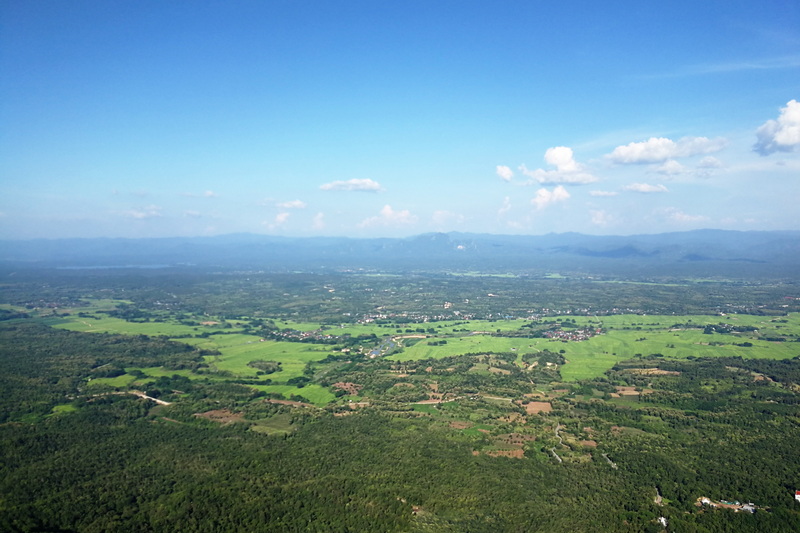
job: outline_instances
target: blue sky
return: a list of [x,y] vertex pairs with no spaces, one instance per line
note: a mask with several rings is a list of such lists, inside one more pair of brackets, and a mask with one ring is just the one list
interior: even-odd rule
[[800,229],[800,4],[793,1],[740,2],[586,2],[362,1],[103,2],[6,0],[0,8],[0,238],[193,236],[245,232],[284,235],[404,236],[434,231],[533,234],[573,231],[596,234],[636,234],[711,228],[746,230]]

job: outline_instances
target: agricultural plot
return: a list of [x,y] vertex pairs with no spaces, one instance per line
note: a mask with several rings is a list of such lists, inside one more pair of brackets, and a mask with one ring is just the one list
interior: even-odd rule
[[[795,313],[782,317],[743,315],[671,315],[661,316],[627,315],[550,317],[533,322],[539,324],[568,322],[576,327],[603,328],[604,333],[582,341],[504,336],[524,329],[531,321],[522,319],[453,321],[399,324],[353,324],[325,327],[324,332],[337,336],[375,335],[382,339],[412,335],[425,338],[407,338],[401,352],[387,357],[398,362],[440,358],[471,353],[516,352],[520,364],[522,354],[546,350],[562,353],[568,362],[559,369],[564,380],[572,381],[600,376],[618,362],[632,357],[656,354],[674,358],[730,356],[734,357],[784,359],[800,355],[800,344],[793,342],[800,338],[800,314]],[[263,374],[248,364],[256,360],[280,362],[282,371],[267,375],[275,387],[301,375],[307,363],[324,359],[331,353],[330,346],[266,340],[212,323],[198,326],[190,326],[173,322],[131,322],[101,314],[119,303],[113,300],[95,300],[84,314],[97,313],[93,316],[50,317],[42,319],[47,325],[75,331],[157,336],[166,336],[202,349],[218,351],[220,355],[206,356],[206,362],[215,369],[239,378],[259,379]],[[131,385],[136,379],[131,373],[113,378],[97,378],[92,384],[119,388]],[[321,328],[316,322],[276,321],[278,327],[302,331],[313,331]],[[703,327],[722,324],[752,330],[733,333],[703,332]],[[198,377],[190,372],[149,368],[140,370],[150,377],[175,374]],[[287,385],[286,394],[299,394],[294,386]],[[316,395],[317,400],[322,401],[323,395]]]
[[285,382],[292,378],[302,376],[306,363],[323,359],[330,353],[328,347],[304,343],[297,343],[273,341],[267,341],[261,342],[256,340],[237,345],[231,345],[220,347],[221,356],[207,356],[208,362],[218,369],[231,372],[237,376],[254,378],[258,376],[257,369],[247,365],[253,360],[266,360],[280,362],[283,371],[268,375],[273,382]]
[[479,334],[450,338],[446,338],[447,344],[441,345],[430,344],[438,341],[434,338],[423,340],[407,348],[401,353],[390,356],[390,359],[398,361],[406,361],[431,358],[436,359],[456,355],[462,355],[470,353],[509,352],[516,351],[520,353],[541,351],[540,345],[548,341],[544,339],[539,339],[500,337]]
[[[800,356],[800,345],[796,341],[800,336],[800,314],[774,318],[746,315],[713,316],[660,316],[616,315],[600,317],[557,317],[545,319],[551,323],[568,319],[578,326],[604,327],[604,333],[579,342],[556,339],[507,337],[477,334],[448,337],[466,329],[480,331],[501,329],[500,334],[517,329],[528,321],[473,321],[457,326],[446,326],[430,337],[405,348],[403,352],[389,357],[393,360],[407,361],[486,352],[516,352],[520,354],[545,350],[564,353],[567,363],[561,367],[562,378],[569,381],[598,377],[618,362],[639,355],[659,354],[674,358],[701,357],[731,357],[784,359]],[[701,327],[728,324],[734,327],[756,328],[752,331],[728,334],[714,332],[706,334]],[[680,324],[689,325],[689,329],[672,327]],[[438,344],[439,340],[446,340],[447,344]],[[769,340],[782,338],[786,341]]]
[[72,315],[68,317],[44,318],[42,322],[53,327],[75,331],[91,333],[108,333],[117,334],[180,337],[188,335],[194,335],[205,332],[222,331],[222,328],[216,328],[209,326],[188,326],[172,322],[131,322],[118,318],[106,316],[100,316],[95,318]]

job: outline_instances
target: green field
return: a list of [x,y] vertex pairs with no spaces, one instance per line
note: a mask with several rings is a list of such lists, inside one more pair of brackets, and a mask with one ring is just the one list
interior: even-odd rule
[[[545,320],[556,321],[569,318],[579,326],[604,326],[606,333],[581,342],[544,339],[512,338],[483,335],[470,335],[447,339],[447,345],[430,346],[435,339],[422,340],[389,358],[399,361],[439,358],[470,353],[516,351],[520,354],[542,350],[563,351],[568,363],[561,368],[562,378],[570,381],[600,376],[617,362],[640,355],[659,354],[672,358],[703,357],[731,357],[785,359],[800,356],[800,344],[796,342],[776,342],[758,339],[758,335],[793,337],[800,335],[800,313],[776,318],[747,315],[709,316],[660,316],[618,315],[598,317],[556,317]],[[734,326],[750,326],[758,328],[758,333],[724,334],[704,334],[701,329],[671,329],[675,324],[713,325],[725,322]],[[505,331],[519,328],[526,320],[493,322],[470,321],[467,328],[475,331],[500,329]],[[467,326],[450,326],[443,322],[442,336]],[[748,347],[736,346],[745,342],[753,345]]]
[[111,378],[96,378],[89,381],[87,385],[91,388],[105,387],[118,388],[129,388],[137,378],[129,373]]
[[[230,333],[230,329],[213,326],[189,326],[168,322],[130,322],[113,317],[85,318],[74,316],[43,319],[44,324],[73,331],[133,335],[166,336],[178,341],[192,345],[202,349],[219,351],[222,355],[206,357],[208,363],[218,370],[230,372],[236,376],[254,378],[258,377],[256,369],[246,365],[251,361],[261,359],[281,362],[283,371],[269,376],[273,381],[284,382],[291,378],[301,376],[306,363],[310,361],[324,359],[330,352],[327,346],[290,342],[262,341],[260,337],[241,333]],[[290,322],[278,324],[291,329],[310,330],[318,328],[318,324]],[[140,369],[151,377],[176,374],[191,376],[191,373],[167,370],[160,373],[157,369]],[[97,380],[99,384],[114,386],[124,386],[122,376],[116,378]],[[206,337],[184,337],[208,332]]]
[[457,355],[462,355],[470,353],[507,352],[517,351],[521,353],[541,351],[547,347],[543,346],[551,341],[544,339],[515,338],[503,337],[495,337],[487,335],[469,335],[461,337],[448,338],[445,345],[435,346],[429,345],[437,339],[423,340],[409,347],[405,348],[403,352],[390,356],[390,360],[405,361],[433,358],[433,359]]
[[131,322],[117,318],[105,316],[97,318],[84,318],[73,315],[67,317],[43,318],[43,323],[51,326],[74,331],[94,333],[109,333],[116,334],[157,336],[180,337],[188,335],[195,335],[205,332],[223,331],[222,328],[210,326],[188,326],[172,322]]
[[[800,356],[800,343],[794,342],[800,335],[800,314],[795,313],[782,317],[767,317],[748,315],[647,316],[630,315],[547,317],[539,322],[573,321],[577,326],[603,327],[605,333],[580,342],[553,339],[494,336],[488,333],[505,333],[520,330],[529,320],[491,320],[449,321],[394,325],[365,324],[330,326],[325,331],[333,335],[375,335],[380,338],[408,335],[426,335],[424,339],[409,339],[402,352],[389,356],[390,360],[405,361],[445,357],[472,353],[517,352],[520,359],[522,354],[546,350],[562,353],[568,362],[560,369],[563,379],[570,381],[600,376],[617,362],[634,357],[656,354],[674,358],[701,357],[733,357],[784,359]],[[73,316],[42,319],[47,325],[75,331],[114,333],[132,335],[166,336],[202,349],[217,351],[221,354],[206,356],[206,362],[215,369],[240,378],[258,379],[260,375],[248,363],[255,360],[280,361],[282,371],[263,377],[272,381],[271,390],[283,394],[301,394],[295,386],[283,385],[290,379],[301,376],[307,363],[324,359],[331,353],[330,346],[307,343],[273,341],[215,326],[189,326],[168,322],[130,322],[112,317],[84,318]],[[722,323],[758,328],[758,332],[745,332],[734,334],[704,334],[702,329],[679,329],[672,326],[688,324],[698,328]],[[113,378],[100,378],[92,381],[91,385],[124,388],[136,381],[134,376],[126,374]],[[318,323],[277,321],[278,327],[307,331],[318,329]],[[316,404],[334,398],[326,389],[325,394],[306,387],[303,394]],[[141,370],[150,377],[175,374],[198,377],[190,372],[149,368]],[[109,309],[115,302],[110,300],[92,302],[94,310]],[[785,337],[787,342],[772,342],[759,337]],[[447,344],[431,345],[445,339]],[[751,346],[737,346],[747,341]]]
[[290,433],[294,428],[291,423],[291,415],[288,413],[282,413],[266,419],[256,420],[249,430],[270,435],[284,435]]

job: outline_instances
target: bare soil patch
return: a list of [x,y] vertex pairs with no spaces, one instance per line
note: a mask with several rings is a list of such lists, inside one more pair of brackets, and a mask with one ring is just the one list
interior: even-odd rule
[[211,421],[223,424],[227,424],[244,421],[244,415],[241,413],[235,413],[226,409],[222,409],[220,410],[214,410],[203,413],[196,413],[193,415],[200,418],[204,418]]
[[503,450],[493,450],[485,452],[487,456],[488,455],[494,457],[504,457],[517,458],[521,459],[524,458],[524,450],[520,448],[521,449]]
[[531,402],[525,405],[526,412],[529,414],[537,414],[541,412],[552,412],[552,404],[549,402]]
[[581,445],[586,446],[593,447],[597,447],[597,442],[593,440],[581,440],[580,443]]
[[455,429],[466,429],[472,427],[473,424],[471,422],[461,421],[454,421],[449,423],[449,427]]
[[655,368],[632,368],[627,371],[635,374],[648,375],[679,375],[682,373],[678,371],[672,371]]

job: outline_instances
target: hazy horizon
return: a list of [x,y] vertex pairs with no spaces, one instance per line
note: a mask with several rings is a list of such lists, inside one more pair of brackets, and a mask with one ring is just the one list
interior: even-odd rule
[[593,235],[634,235],[710,229],[775,231],[800,229],[800,7],[785,2],[646,5],[626,2],[605,8],[585,1],[543,6],[535,3],[419,2],[385,5],[366,2],[292,2],[170,3],[11,1],[0,6],[0,93],[0,239],[123,237],[128,238],[210,236],[246,233],[293,237],[405,237],[434,232],[534,235],[571,232]]

